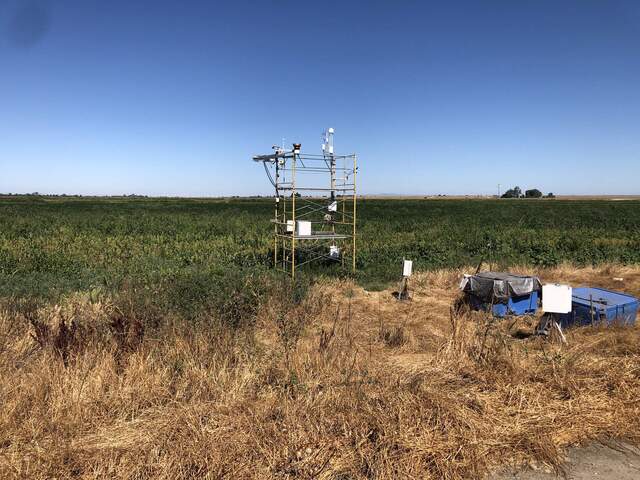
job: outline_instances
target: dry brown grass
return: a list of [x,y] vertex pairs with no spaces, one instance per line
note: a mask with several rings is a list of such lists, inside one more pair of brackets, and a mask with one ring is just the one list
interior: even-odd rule
[[[621,438],[640,444],[640,329],[585,329],[568,331],[568,347],[535,339],[517,340],[512,333],[532,328],[532,321],[495,323],[479,313],[450,313],[461,271],[444,271],[418,275],[413,281],[414,302],[397,303],[390,291],[371,293],[349,283],[327,282],[319,285],[301,305],[284,310],[277,300],[262,308],[256,328],[232,331],[206,319],[194,325],[168,318],[161,327],[145,331],[133,313],[123,313],[109,303],[78,294],[58,307],[52,306],[26,315],[5,311],[0,314],[0,478],[434,478],[480,478],[494,467],[513,462],[540,462],[559,467],[563,447],[592,439]],[[543,279],[609,286],[640,295],[640,268],[612,267],[593,269],[562,268],[541,272]]]

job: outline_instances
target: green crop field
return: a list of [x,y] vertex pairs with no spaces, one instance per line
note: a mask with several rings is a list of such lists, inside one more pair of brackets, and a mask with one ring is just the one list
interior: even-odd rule
[[[172,293],[177,303],[197,300],[206,297],[208,289],[232,275],[252,274],[269,268],[271,260],[271,219],[273,203],[271,199],[121,199],[6,197],[0,200],[0,296],[54,296],[72,290],[117,289],[125,285]],[[364,199],[359,202],[358,282],[373,289],[398,278],[401,258],[413,259],[418,270],[476,264],[483,257],[503,267],[515,264],[550,266],[566,261],[581,265],[613,262],[627,264],[640,262],[640,201],[488,200],[395,200]],[[315,272],[332,275],[348,275],[347,271],[323,266]]]

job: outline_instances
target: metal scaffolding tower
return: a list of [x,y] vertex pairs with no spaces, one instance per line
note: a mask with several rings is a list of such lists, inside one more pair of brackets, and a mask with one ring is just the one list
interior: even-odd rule
[[323,133],[322,154],[302,154],[300,144],[293,144],[291,151],[275,145],[271,154],[254,156],[252,160],[262,163],[269,179],[275,189],[274,230],[274,266],[295,278],[297,268],[316,261],[338,262],[343,265],[351,263],[351,270],[356,271],[356,189],[357,155],[335,155],[333,143],[334,128],[330,128]]

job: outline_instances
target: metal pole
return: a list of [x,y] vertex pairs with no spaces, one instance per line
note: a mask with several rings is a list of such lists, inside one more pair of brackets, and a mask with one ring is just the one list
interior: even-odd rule
[[280,208],[279,201],[279,191],[278,187],[279,177],[279,166],[276,158],[275,169],[275,178],[276,200],[274,221],[274,269],[277,268],[278,254],[278,231],[279,209]]
[[334,151],[333,130],[332,128],[328,128],[328,144],[330,160],[330,171],[331,193],[331,200],[332,202],[336,200],[335,196],[336,182],[336,163]]
[[[336,212],[336,219],[339,213],[338,210],[340,207],[342,211],[342,219],[341,223],[345,224],[346,203],[345,198],[344,192],[339,197],[340,204],[339,202],[338,208]],[[346,254],[345,244],[344,240],[340,245],[342,250],[340,254],[341,265],[343,269],[345,266],[345,252]],[[346,162],[343,158],[342,162],[343,170],[342,184],[346,183],[346,166]],[[345,227],[340,226],[340,230],[343,231]],[[335,231],[335,224],[334,226],[334,233]]]
[[335,201],[336,199],[335,195],[336,191],[336,163],[335,158],[333,154],[331,154],[330,157],[330,177],[331,197],[331,201]]
[[353,248],[352,269],[355,274],[356,268],[356,200],[357,196],[356,191],[357,162],[357,157],[354,153],[353,162],[354,166],[353,189],[353,229],[352,236]]
[[296,229],[296,205],[295,207],[296,199],[296,189],[295,184],[296,178],[296,155],[294,152],[292,160],[292,191],[292,214],[293,228],[291,244],[291,273],[292,279],[295,279],[295,251]]
[[[337,202],[336,193],[336,161],[333,152],[331,152],[330,170],[331,182],[331,202]],[[335,235],[335,223],[331,223],[331,230]],[[338,212],[336,207],[336,217]]]
[[278,197],[276,197],[275,215],[274,234],[274,268],[277,268],[278,254],[278,226],[277,221],[278,223],[279,211],[278,213],[279,206]]
[[[282,221],[284,225],[284,234],[282,238],[281,248],[282,254],[282,269],[286,271],[286,258],[287,254],[286,250],[286,246],[287,238],[286,240],[287,226],[287,197],[285,193],[283,196],[283,208]],[[284,165],[286,168],[286,159],[284,159],[285,164]]]

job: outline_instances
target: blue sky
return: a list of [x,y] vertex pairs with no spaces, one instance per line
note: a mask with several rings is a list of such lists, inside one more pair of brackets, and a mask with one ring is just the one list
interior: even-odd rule
[[308,153],[319,153],[321,130],[336,127],[336,151],[359,153],[362,193],[447,194],[492,194],[499,184],[567,194],[640,194],[640,2],[581,0],[523,1],[503,0],[428,2],[415,0],[377,1],[193,1],[0,0],[0,192],[19,192],[212,196],[272,193],[262,169],[250,160],[252,154],[268,151],[272,143],[299,141]]

